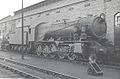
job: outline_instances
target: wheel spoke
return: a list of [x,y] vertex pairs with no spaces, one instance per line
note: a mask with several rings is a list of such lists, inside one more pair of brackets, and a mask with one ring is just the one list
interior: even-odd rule
[[50,52],[50,48],[46,45],[44,49],[43,55],[45,56],[43,57],[47,57],[48,56]]
[[71,53],[68,55],[68,59],[73,61],[74,60],[78,57],[73,53]]
[[53,43],[51,46],[51,50],[50,48],[51,52],[55,52],[56,51],[56,47]]
[[41,51],[42,51],[41,45],[40,44],[37,48],[36,52],[39,57],[41,55]]
[[50,54],[51,59],[52,58],[55,58],[56,55],[54,54]]
[[65,57],[65,55],[64,54],[60,54],[58,55],[60,59],[64,59]]

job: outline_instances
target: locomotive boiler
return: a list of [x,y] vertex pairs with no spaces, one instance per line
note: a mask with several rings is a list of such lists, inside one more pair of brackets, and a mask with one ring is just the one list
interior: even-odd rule
[[[75,24],[68,25],[70,24],[66,24],[66,27],[58,29],[58,30],[49,31],[46,33],[45,33],[43,41],[44,40],[49,40],[50,38],[54,38],[52,39],[56,40],[61,37],[62,38],[66,37],[70,37],[71,35],[72,39],[74,35],[77,34],[78,36],[82,36],[80,35],[84,32],[87,36],[89,36],[102,39],[103,38],[105,38],[107,28],[105,20],[99,17],[93,18],[95,17],[84,17],[86,18],[81,18],[81,19],[75,22],[73,23]],[[64,24],[63,26],[65,26]]]
[[[70,60],[81,59],[88,59],[90,55],[95,56],[96,56],[96,59],[100,59],[97,56],[98,53],[100,52],[104,54],[105,53],[107,53],[107,48],[104,46],[107,40],[106,37],[107,26],[104,18],[100,17],[102,16],[98,17],[89,16],[87,17],[81,18],[78,20],[70,22],[64,23],[66,22],[64,22],[60,24],[55,24],[56,30],[55,28],[51,29],[52,26],[55,26],[53,25],[52,25],[48,27],[48,30],[45,28],[42,28],[42,26],[39,26],[36,28],[37,33],[40,33],[38,32],[43,30],[42,35],[38,34],[36,34],[36,46],[37,46],[35,50],[36,50],[37,55],[41,56],[45,56],[45,57],[49,56],[53,58],[54,57],[59,57],[60,59],[67,58]],[[41,29],[39,31],[38,27]],[[47,30],[45,31],[44,31],[45,29]],[[41,37],[43,38],[38,38]],[[43,33],[44,32],[46,33]]]

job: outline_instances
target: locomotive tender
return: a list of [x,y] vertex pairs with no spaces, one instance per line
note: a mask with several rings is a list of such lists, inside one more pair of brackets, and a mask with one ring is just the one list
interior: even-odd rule
[[46,0],[44,1],[30,6],[23,9],[24,15],[24,46],[22,49],[21,42],[21,14],[22,10],[19,10],[14,12],[14,16],[9,16],[5,18],[4,18],[0,21],[1,35],[2,36],[3,36],[9,40],[9,49],[12,50],[19,51],[23,51],[37,54],[37,55],[46,57],[48,56],[53,58],[57,56],[61,59],[63,59],[66,57],[71,60],[79,59],[88,59],[91,55],[96,57],[96,59],[101,61],[108,60],[113,54],[117,54],[114,52],[114,48],[118,47],[117,48],[119,51],[119,45],[116,39],[119,41],[119,37],[115,37],[117,31],[114,29],[118,28],[119,22],[118,17],[120,16],[119,11],[120,13],[120,1],[118,0]]

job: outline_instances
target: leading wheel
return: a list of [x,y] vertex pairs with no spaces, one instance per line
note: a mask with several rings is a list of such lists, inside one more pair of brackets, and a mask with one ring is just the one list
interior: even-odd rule
[[48,53],[44,52],[43,51],[43,56],[46,57],[48,56]]
[[63,54],[58,54],[58,56],[60,59],[64,59],[65,57],[65,55]]
[[71,52],[68,56],[68,59],[73,61],[74,60],[77,58],[76,54],[72,53]]
[[53,53],[51,53],[50,56],[51,58],[55,58],[56,55]]

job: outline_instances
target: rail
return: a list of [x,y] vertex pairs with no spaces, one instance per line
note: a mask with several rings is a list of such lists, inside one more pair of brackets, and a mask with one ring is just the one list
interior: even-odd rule
[[[13,64],[25,67],[30,69],[34,69],[36,71],[44,73],[48,75],[53,75],[51,76],[59,77],[61,79],[81,79],[70,75],[60,73],[53,71],[39,68],[38,67],[27,64],[25,64],[17,62],[14,61],[6,58],[0,58],[0,60],[2,60]],[[37,79],[42,79],[40,78],[39,78],[31,74],[23,72],[20,70],[18,70],[14,68],[10,67],[6,65],[7,66],[0,64],[2,66],[7,68],[20,74],[28,78]]]

